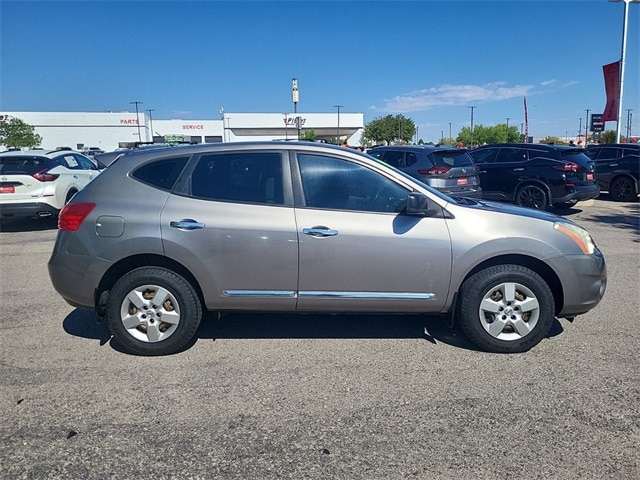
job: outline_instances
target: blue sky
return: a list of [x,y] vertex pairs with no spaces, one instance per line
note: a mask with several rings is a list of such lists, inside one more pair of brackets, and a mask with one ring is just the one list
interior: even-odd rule
[[[153,119],[218,119],[220,106],[227,112],[292,112],[291,78],[298,78],[300,97],[298,112],[333,112],[339,104],[342,112],[364,112],[366,123],[384,115],[400,113],[415,120],[420,138],[430,142],[449,135],[450,123],[453,138],[463,126],[469,126],[472,105],[475,125],[518,124],[524,123],[523,96],[527,98],[531,136],[575,136],[587,109],[601,114],[606,102],[602,66],[621,59],[624,4],[601,0],[350,1],[58,1],[0,0],[0,111],[133,111],[132,101],[141,101],[140,110],[153,109]],[[623,109],[633,110],[633,135],[640,134],[640,2],[629,5]],[[615,130],[615,122],[608,122],[606,128]]]

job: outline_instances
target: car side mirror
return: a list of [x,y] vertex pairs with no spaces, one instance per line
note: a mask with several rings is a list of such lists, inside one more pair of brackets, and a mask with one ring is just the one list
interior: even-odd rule
[[429,209],[430,203],[428,198],[424,194],[416,192],[411,192],[407,197],[406,206],[406,210],[407,214],[412,215],[423,215],[427,216],[431,214]]

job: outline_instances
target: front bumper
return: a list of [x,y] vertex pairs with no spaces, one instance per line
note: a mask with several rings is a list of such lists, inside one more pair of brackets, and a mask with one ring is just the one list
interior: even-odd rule
[[564,303],[557,317],[571,317],[585,313],[598,305],[605,293],[607,281],[607,271],[604,256],[597,248],[593,255],[566,255],[557,260],[556,271],[560,272],[564,293]]

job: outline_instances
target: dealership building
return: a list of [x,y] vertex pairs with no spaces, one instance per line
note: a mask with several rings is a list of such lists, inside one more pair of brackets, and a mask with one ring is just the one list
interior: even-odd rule
[[364,113],[244,113],[224,112],[219,119],[192,120],[151,118],[151,111],[137,112],[0,112],[0,121],[7,122],[14,118],[18,118],[33,127],[42,140],[40,147],[47,149],[66,147],[78,150],[97,148],[107,151],[133,146],[137,143],[203,143],[272,140],[295,140],[312,131],[317,139],[332,140],[336,138],[351,145],[362,145],[362,136],[364,129]]

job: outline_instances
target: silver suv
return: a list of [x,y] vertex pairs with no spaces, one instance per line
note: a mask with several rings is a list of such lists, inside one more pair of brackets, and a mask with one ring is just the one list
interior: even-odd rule
[[577,224],[552,214],[508,205],[450,198],[384,163],[353,150],[306,142],[261,142],[194,145],[128,153],[115,161],[60,212],[57,240],[48,267],[54,287],[70,305],[95,309],[100,316],[105,316],[116,341],[129,352],[144,355],[170,354],[185,349],[196,335],[204,311],[375,312],[450,314],[479,348],[496,352],[525,352],[547,335],[556,317],[573,317],[596,307],[604,294],[606,282],[605,260],[588,233]]

